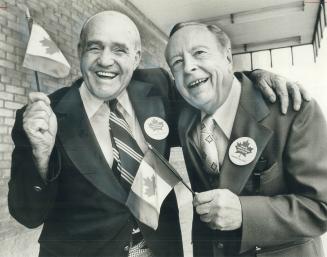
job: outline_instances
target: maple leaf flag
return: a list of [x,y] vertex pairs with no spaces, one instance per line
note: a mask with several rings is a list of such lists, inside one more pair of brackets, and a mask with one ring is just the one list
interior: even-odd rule
[[70,70],[70,66],[66,59],[60,50],[53,41],[48,34],[39,24],[33,23],[29,40],[25,56],[23,63],[23,67],[36,71],[44,73],[57,78],[64,78],[69,74]]
[[147,225],[155,230],[157,229],[161,206],[166,197],[173,188],[180,180],[159,157],[155,155],[152,150],[148,150],[145,154],[142,160],[130,190],[126,205],[138,220]]

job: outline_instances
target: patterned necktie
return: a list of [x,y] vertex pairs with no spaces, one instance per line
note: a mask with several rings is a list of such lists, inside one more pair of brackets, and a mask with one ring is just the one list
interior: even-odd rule
[[200,146],[202,150],[202,155],[204,164],[207,172],[212,175],[218,175],[219,173],[219,164],[218,151],[215,140],[213,135],[214,129],[214,121],[212,117],[208,115],[203,118],[201,125],[200,140]]
[[110,109],[109,124],[110,134],[112,137],[112,147],[113,151],[114,163],[113,167],[117,167],[117,169],[120,175],[122,184],[125,189],[129,190],[133,182],[134,178],[136,174],[141,161],[142,161],[144,155],[134,138],[133,139],[132,133],[127,123],[120,112],[117,107],[118,101],[115,99],[108,102],[107,103]]
[[[144,155],[137,143],[133,137],[130,129],[122,114],[117,107],[118,101],[115,99],[108,102],[107,103],[110,109],[109,124],[110,133],[112,140],[113,158],[114,156],[113,172],[117,169],[121,179],[120,180],[121,183],[126,190],[130,190],[132,184],[140,164],[142,160]],[[138,256],[142,255],[135,255],[138,253],[150,254],[152,252],[147,247],[140,230],[136,222],[134,224],[131,239],[131,244],[134,246],[130,248],[128,256],[131,257]]]

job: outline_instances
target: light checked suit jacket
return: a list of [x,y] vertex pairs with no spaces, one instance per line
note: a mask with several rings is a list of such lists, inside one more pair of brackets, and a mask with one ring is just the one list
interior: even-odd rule
[[[194,256],[213,256],[212,243],[217,245],[216,256],[308,257],[315,256],[324,256],[319,236],[327,230],[327,129],[323,115],[315,101],[305,102],[299,113],[289,109],[287,115],[280,114],[279,105],[267,103],[244,74],[236,74],[242,85],[242,92],[230,139],[229,144],[241,137],[251,137],[257,144],[257,153],[255,158],[250,164],[243,166],[235,165],[228,156],[228,148],[221,169],[220,179],[208,179],[208,175],[204,172],[200,155],[200,149],[193,143],[192,132],[200,120],[200,111],[186,104],[179,118],[179,137],[182,145],[187,168],[192,187],[196,193],[218,188],[226,188],[239,195],[242,208],[243,223],[241,228],[235,231],[227,232],[213,231],[202,222],[197,214],[194,215],[193,226],[193,235]],[[259,173],[260,189],[256,188],[255,177],[254,173]]]

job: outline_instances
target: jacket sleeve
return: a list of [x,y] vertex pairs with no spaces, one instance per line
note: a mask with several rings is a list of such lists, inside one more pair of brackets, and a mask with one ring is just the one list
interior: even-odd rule
[[271,196],[241,196],[240,199],[242,207],[243,217],[241,251],[242,252],[258,247],[269,247],[284,244],[291,241],[295,241],[301,238],[310,238],[319,236],[325,232],[327,227],[327,129],[325,120],[319,107],[313,100],[304,106],[304,107],[295,117],[288,132],[288,136],[283,155],[283,171],[288,191],[287,194]]
[[24,130],[22,124],[23,109],[17,111],[15,123],[12,132],[12,137],[15,147],[12,155],[11,176],[9,183],[8,203],[10,214],[19,222],[29,228],[34,228],[42,224],[46,218],[49,211],[53,205],[56,197],[57,189],[57,179],[60,168],[60,161],[59,154],[55,146],[51,155],[49,165],[49,177],[48,181],[44,182],[39,174],[33,159],[32,150],[30,143]]

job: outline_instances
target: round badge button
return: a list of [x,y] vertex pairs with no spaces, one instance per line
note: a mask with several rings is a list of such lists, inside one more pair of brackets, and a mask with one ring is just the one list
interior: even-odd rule
[[237,139],[230,145],[229,152],[229,157],[232,162],[237,165],[242,166],[246,165],[250,163],[255,159],[257,151],[257,146],[255,142],[252,138],[248,137],[241,137]]
[[157,117],[149,117],[144,123],[144,129],[147,135],[153,139],[158,140],[160,140],[164,139],[168,136],[169,132],[169,128],[167,123],[161,118]]

